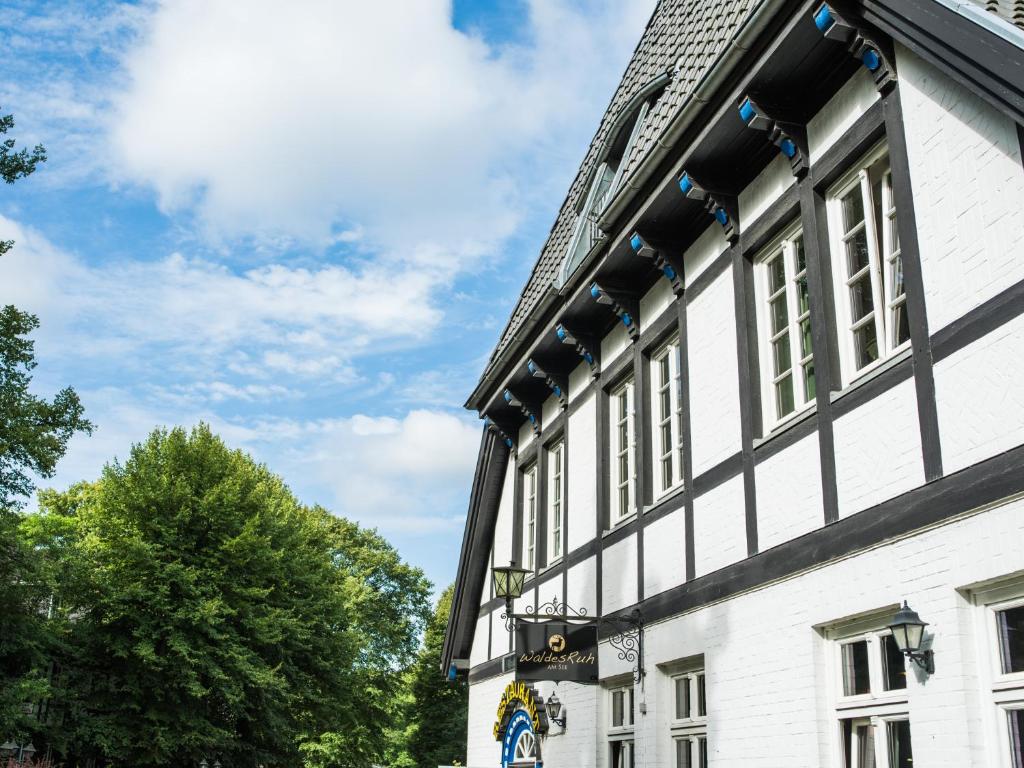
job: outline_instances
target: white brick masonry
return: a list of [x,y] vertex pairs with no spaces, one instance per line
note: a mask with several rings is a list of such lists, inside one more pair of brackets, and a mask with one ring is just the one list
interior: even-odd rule
[[721,227],[716,221],[711,223],[685,253],[684,260],[685,284],[689,285],[720,255],[727,249],[728,244],[723,235]]
[[694,527],[695,575],[699,577],[745,558],[747,554],[743,481],[742,477],[736,477],[694,499]]
[[690,379],[690,391],[693,476],[697,476],[740,450],[741,444],[739,399],[734,306],[733,278],[731,269],[726,271],[692,301],[687,310],[688,360]]
[[512,673],[471,685],[469,691],[468,744],[467,762],[468,768],[495,768],[501,764],[501,755],[500,744],[493,738],[492,731],[496,711],[503,689],[513,678]]
[[[616,318],[616,322],[613,328],[601,341],[601,362],[602,368],[609,368],[619,356],[632,348],[627,330],[623,323]],[[605,308],[608,312],[611,316],[611,309]]]
[[865,69],[859,68],[851,78],[807,124],[810,161],[815,162],[847,131],[851,128],[859,117],[880,98],[871,76]]
[[684,509],[680,509],[648,525],[644,531],[644,592],[646,597],[662,592],[685,581],[685,526]]
[[596,592],[596,557],[591,557],[569,569],[567,584],[566,602],[575,607],[584,607],[590,615],[594,615],[597,607]]
[[874,505],[920,485],[924,482],[924,475],[914,380],[910,378],[834,421],[834,434],[839,515],[844,517]]
[[1015,319],[935,365],[934,372],[944,471],[950,473],[1021,444],[1024,440],[1024,389],[1019,385],[1024,378],[1024,316]]
[[637,602],[637,576],[638,570],[637,559],[636,536],[632,535],[605,549],[603,555],[603,586],[602,607],[604,613],[609,613]]
[[669,280],[660,277],[649,291],[642,297],[639,304],[640,310],[640,330],[645,331],[661,314],[670,309],[674,310],[674,296]]
[[[883,546],[647,628],[645,637],[646,671],[645,690],[636,697],[646,701],[647,715],[637,715],[636,741],[644,753],[644,765],[672,768],[670,738],[663,711],[671,702],[665,674],[656,666],[703,654],[707,676],[709,753],[711,768],[802,766],[838,766],[838,725],[833,698],[839,681],[833,678],[836,645],[815,629],[855,615],[884,609],[905,597],[927,622],[936,656],[936,673],[925,679],[910,666],[907,694],[915,764],[938,768],[978,768],[997,765],[992,739],[984,739],[982,714],[994,705],[976,678],[979,659],[988,664],[996,651],[978,637],[974,609],[956,589],[1017,571],[1024,565],[1024,502],[1016,501]],[[604,766],[608,763],[603,706],[593,701],[579,701],[564,683],[557,688],[560,700],[573,695],[567,735],[547,737],[543,745],[545,766]],[[494,709],[502,687],[489,681],[472,688],[486,713]],[[629,671],[606,644],[601,647],[602,676]],[[490,721],[476,734],[470,732],[471,745],[490,735]],[[602,689],[588,688],[579,695],[604,695]],[[475,760],[484,749],[471,754],[471,765],[485,765]],[[970,555],[966,553],[962,542],[972,542]]]
[[594,538],[596,529],[596,500],[597,492],[596,463],[596,398],[591,394],[588,402],[584,402],[569,417],[568,431],[569,439],[567,455],[567,478],[568,488],[567,499],[568,551],[572,552]]
[[897,48],[897,60],[913,190],[930,332],[935,332],[1009,286],[1024,279],[1024,167],[1021,162],[1020,147],[1014,122],[903,48]]
[[738,200],[741,228],[746,229],[778,199],[795,181],[788,158],[779,153],[764,169],[740,194]]
[[756,466],[755,471],[758,527],[758,546],[762,551],[821,527],[824,523],[818,433],[814,432]]

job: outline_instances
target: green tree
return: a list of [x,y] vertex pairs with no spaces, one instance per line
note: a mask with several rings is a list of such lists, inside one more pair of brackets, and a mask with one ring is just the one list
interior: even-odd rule
[[468,685],[465,676],[460,676],[453,682],[449,682],[440,670],[442,649],[450,611],[454,585],[450,585],[440,596],[433,616],[426,630],[423,644],[412,673],[412,703],[409,712],[408,754],[416,768],[435,768],[439,765],[465,764],[467,748]]
[[[384,540],[320,509],[301,506],[280,479],[243,453],[229,449],[203,425],[191,430],[157,430],[122,463],[108,464],[98,481],[40,495],[40,513],[26,519],[22,531],[49,563],[51,577],[59,586],[58,626],[63,645],[58,697],[64,725],[51,742],[65,757],[111,765],[156,766],[218,760],[225,766],[292,765],[321,746],[339,754],[339,766],[370,766],[382,753],[381,722],[373,719],[389,708],[373,699],[375,686],[385,693],[394,686],[386,672],[415,640],[419,619],[415,613],[427,590],[421,573],[404,565]],[[386,616],[395,622],[391,635],[382,639],[376,628]]]
[[[50,596],[34,553],[17,537],[18,510],[33,490],[35,477],[51,477],[73,433],[91,430],[91,424],[85,419],[79,398],[71,388],[62,390],[49,402],[30,393],[31,373],[36,366],[33,342],[29,335],[39,327],[39,319],[10,305],[0,308],[0,617],[0,733],[0,738],[27,738],[36,723],[24,704],[43,700],[47,696],[50,638],[43,620]],[[44,148],[16,150],[14,138],[0,140],[0,176],[8,185],[31,174],[46,157]],[[0,116],[0,134],[6,135],[14,126],[13,115]],[[0,256],[12,248],[13,241],[0,241]]]

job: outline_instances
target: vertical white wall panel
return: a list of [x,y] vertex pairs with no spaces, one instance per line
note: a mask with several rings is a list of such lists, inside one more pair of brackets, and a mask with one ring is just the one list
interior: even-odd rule
[[839,515],[844,517],[872,506],[922,484],[924,477],[920,432],[914,381],[910,378],[834,421],[834,434]]
[[553,394],[544,401],[542,408],[542,412],[541,416],[543,429],[547,430],[550,425],[558,415],[561,409],[559,399]]
[[649,327],[666,311],[674,311],[674,303],[675,297],[672,291],[670,282],[666,279],[660,277],[653,286],[641,298],[639,303],[640,313],[640,330],[644,331]]
[[730,268],[724,272],[693,300],[687,309],[688,360],[690,379],[690,392],[693,476],[697,476],[739,451],[741,446],[739,391],[735,327],[733,276]]
[[808,140],[811,163],[817,162],[826,151],[845,133],[852,128],[856,121],[880,98],[871,76],[865,68],[858,68],[852,77],[808,123]]
[[902,47],[896,51],[901,93],[930,332],[935,332],[1008,287],[1024,279],[1024,170],[1015,123]]
[[684,254],[685,285],[689,285],[728,248],[728,243],[723,235],[721,226],[709,217],[710,224]]
[[631,350],[631,346],[628,331],[621,321],[611,313],[610,308],[602,306],[602,309],[607,310],[610,317],[615,317],[616,322],[612,329],[601,341],[601,366],[606,369],[611,366],[619,356]]
[[934,373],[944,472],[948,474],[1024,443],[1024,350],[1024,317],[1018,317],[935,365]]
[[681,508],[648,525],[644,530],[644,586],[645,598],[659,593],[685,582],[685,511]]
[[755,471],[759,550],[765,550],[821,527],[824,522],[818,433],[814,432],[757,465]]
[[[498,565],[507,565],[513,557],[512,546],[513,542],[514,500],[514,486],[516,474],[515,461],[510,457],[506,472],[496,522],[493,550],[494,556],[494,563]],[[489,590],[485,589],[482,596],[485,601],[489,598]]]
[[573,551],[594,538],[596,529],[596,397],[589,393],[588,400],[582,403],[569,417],[568,427],[569,439],[567,455],[567,476],[568,492],[567,496],[568,552]]
[[747,554],[745,504],[744,499],[743,480],[741,476],[728,480],[694,500],[694,529],[695,575],[699,577],[746,558]]
[[489,656],[488,649],[488,640],[490,619],[489,615],[483,615],[477,619],[470,656],[470,665],[474,666],[488,660]]
[[574,607],[586,609],[589,615],[596,615],[596,586],[597,582],[596,557],[591,557],[571,567],[568,572],[566,602]]
[[[572,403],[578,398],[586,394],[588,386],[592,380],[590,366],[584,361],[578,364],[572,371],[569,378],[569,402]],[[575,355],[575,350],[571,353]]]
[[602,607],[604,613],[610,613],[637,602],[637,575],[638,571],[636,538],[634,534],[604,549],[602,583],[603,590]]
[[796,181],[791,169],[790,160],[780,153],[760,173],[740,194],[738,202],[742,229],[746,229],[793,185]]

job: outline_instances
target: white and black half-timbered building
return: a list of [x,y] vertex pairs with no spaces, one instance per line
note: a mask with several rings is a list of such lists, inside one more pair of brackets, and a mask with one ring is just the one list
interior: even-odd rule
[[1024,2],[1012,0],[660,0],[604,116],[536,265],[467,407],[486,417],[442,663],[445,673],[469,675],[469,766],[730,767],[1024,768]]

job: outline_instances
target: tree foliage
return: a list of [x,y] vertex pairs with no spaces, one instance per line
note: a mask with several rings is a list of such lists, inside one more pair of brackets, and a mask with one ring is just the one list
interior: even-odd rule
[[[0,177],[8,184],[12,184],[17,180],[33,173],[39,163],[47,161],[46,150],[41,144],[37,144],[30,153],[27,149],[16,150],[16,139],[8,137],[0,141]],[[5,135],[16,125],[12,114],[0,116],[0,135]],[[0,241],[0,255],[6,253],[13,245],[13,241]]]
[[412,672],[411,701],[408,718],[410,731],[407,751],[412,762],[418,768],[435,768],[439,765],[465,764],[467,748],[468,685],[465,676],[460,676],[453,682],[449,682],[440,670],[443,643],[448,621],[454,586],[450,585],[440,596],[433,616],[426,630],[423,645]]
[[241,452],[230,450],[202,424],[190,432],[157,430],[122,463],[109,464],[98,481],[40,495],[40,513],[26,519],[22,530],[47,561],[59,596],[60,673],[54,703],[62,725],[50,733],[50,743],[66,757],[112,765],[157,766],[219,759],[224,766],[296,765],[303,753],[310,759],[324,745],[343,756],[338,766],[371,766],[383,751],[388,692],[395,687],[395,662],[413,653],[429,587],[419,571],[404,564],[383,538],[319,509],[302,507],[279,478]]

